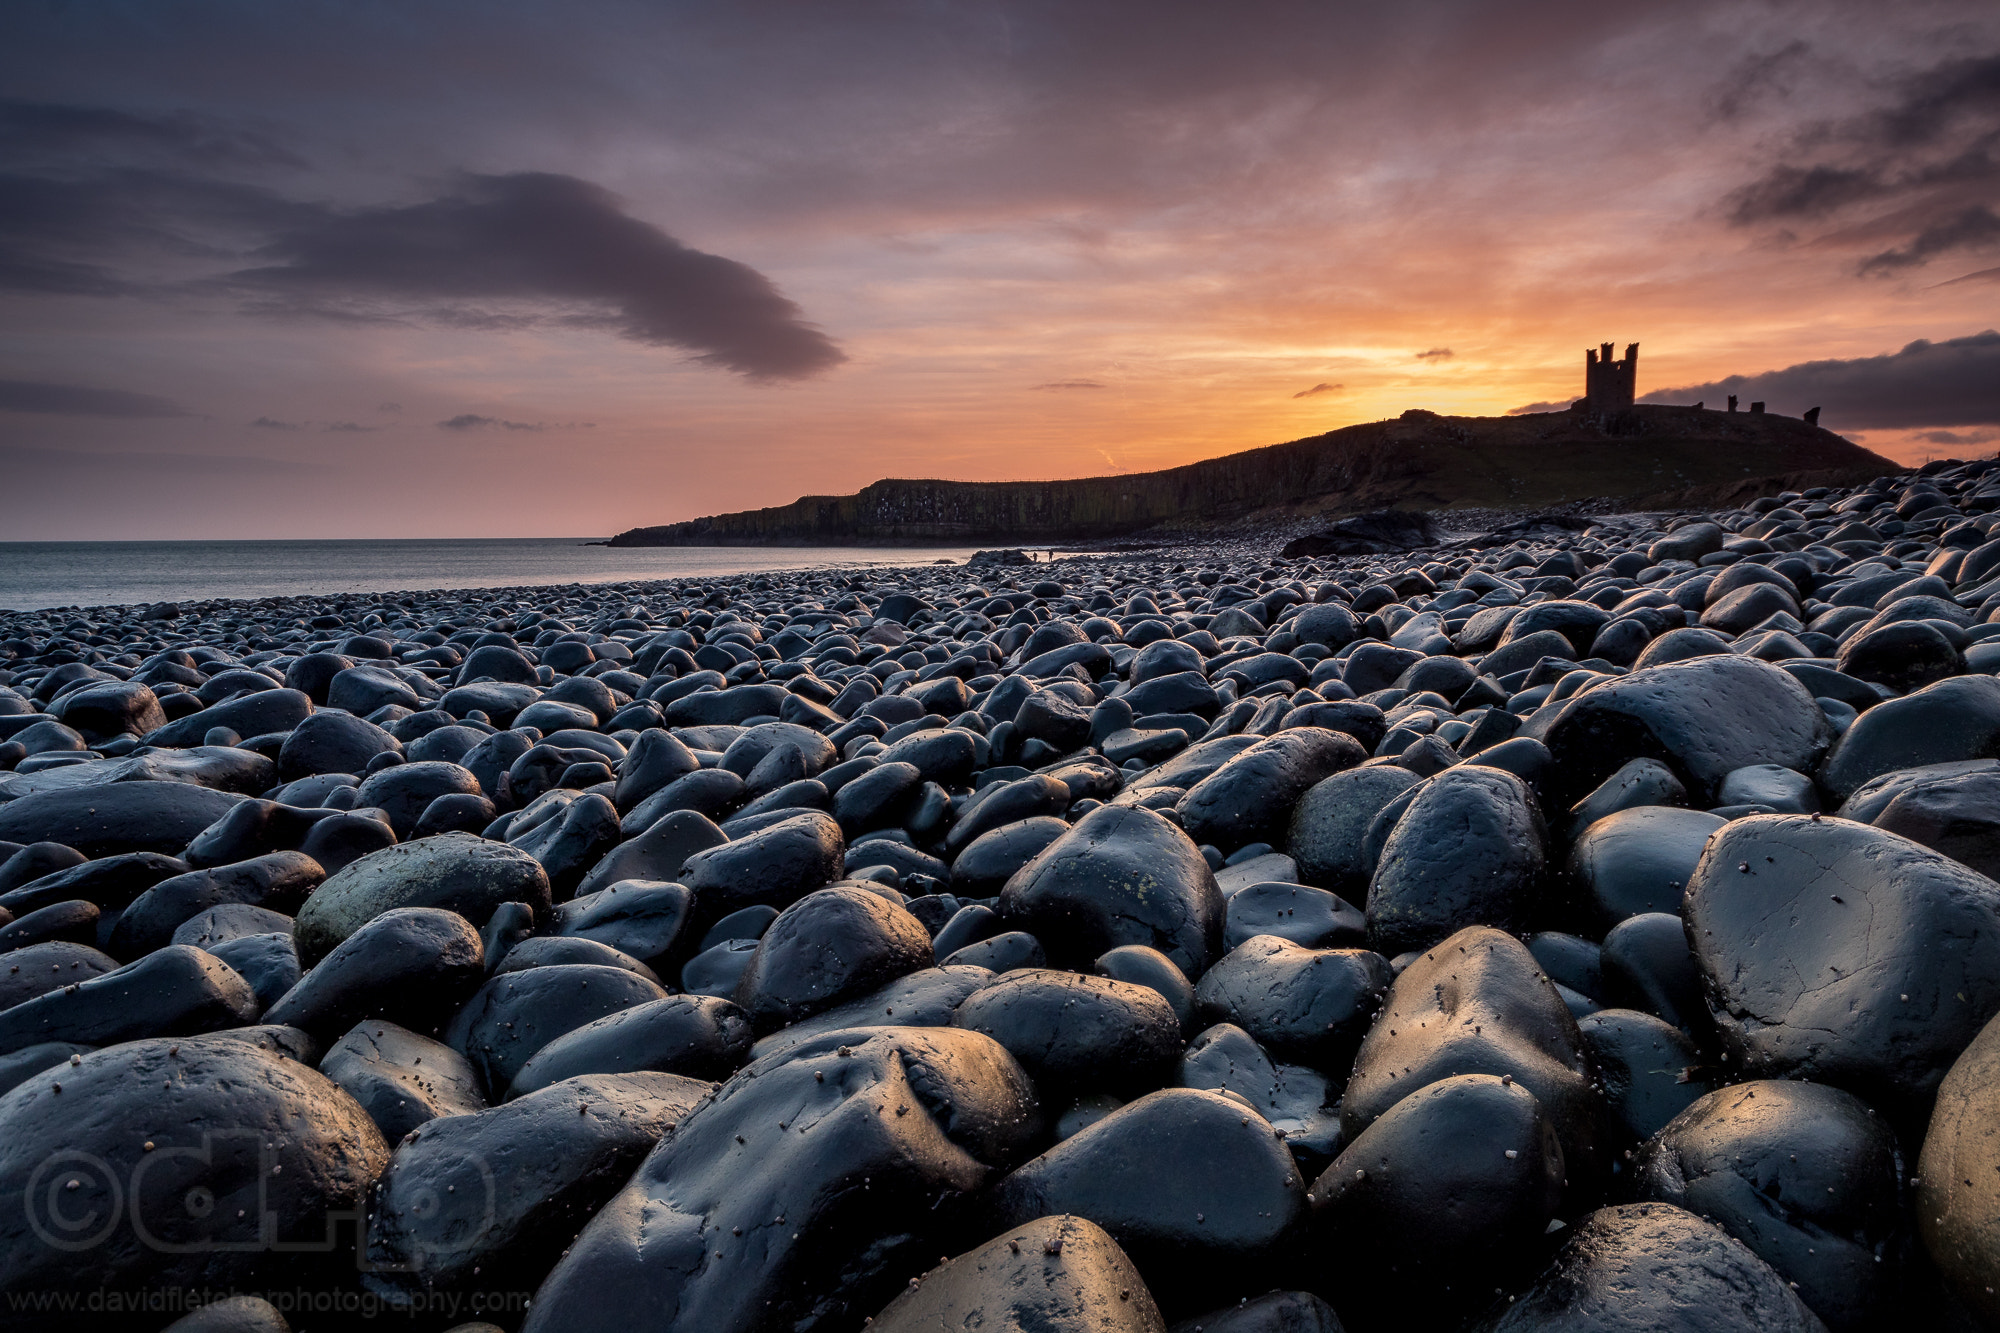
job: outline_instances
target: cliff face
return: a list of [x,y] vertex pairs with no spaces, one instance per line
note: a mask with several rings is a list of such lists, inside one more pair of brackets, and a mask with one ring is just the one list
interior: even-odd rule
[[875,482],[852,496],[808,496],[787,505],[630,530],[611,539],[613,546],[716,545],[1045,544],[1129,535],[1158,525],[1206,525],[1270,511],[1337,514],[1383,508],[1539,508],[1603,495],[1654,507],[1688,502],[1768,478],[1784,477],[1794,485],[1858,480],[1893,471],[1897,465],[1831,433],[1793,418],[1642,405],[1621,416],[1608,431],[1575,411],[1502,418],[1448,417],[1422,412],[1152,473],[1041,482],[966,482],[892,479]]

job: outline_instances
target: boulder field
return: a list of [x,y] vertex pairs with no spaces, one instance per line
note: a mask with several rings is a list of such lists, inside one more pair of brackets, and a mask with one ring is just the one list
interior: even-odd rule
[[1532,525],[1402,553],[1280,559],[1244,540],[1053,562],[817,569],[716,579],[0,613],[0,1324],[18,1329],[394,1329],[568,1333],[1002,1333],[2000,1329],[2000,465],[1984,461],[1762,498],[1738,510]]

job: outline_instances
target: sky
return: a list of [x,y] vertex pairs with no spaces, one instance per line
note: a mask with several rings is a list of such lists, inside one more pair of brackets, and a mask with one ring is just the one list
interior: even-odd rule
[[716,0],[13,0],[0,11],[0,540],[233,537],[580,536],[854,490],[882,476],[1033,480],[1154,469],[1422,409],[1477,416],[1564,405],[1581,394],[1585,347],[1639,342],[1641,397],[1673,402],[1763,399],[1901,460],[1988,455],[2000,446],[2000,15],[1990,0],[1790,3],[1258,0]]

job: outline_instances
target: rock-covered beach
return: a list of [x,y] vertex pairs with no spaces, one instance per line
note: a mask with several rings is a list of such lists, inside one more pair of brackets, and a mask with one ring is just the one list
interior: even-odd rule
[[1768,496],[1727,512],[1554,517],[1404,551],[1286,557],[1262,539],[1025,563],[809,571],[690,582],[319,597],[0,614],[0,1326],[23,1329],[519,1329],[537,1333],[943,1333],[1328,1333],[1332,1330],[1831,1330],[2000,1328],[2000,499],[2000,463],[1984,461]]

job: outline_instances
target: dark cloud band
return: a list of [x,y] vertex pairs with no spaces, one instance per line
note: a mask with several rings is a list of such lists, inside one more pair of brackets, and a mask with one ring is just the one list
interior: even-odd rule
[[1714,406],[1733,393],[1744,401],[1767,400],[1774,411],[1796,414],[1814,406],[1823,407],[1822,423],[1832,430],[1922,428],[2000,424],[2000,331],[1988,330],[1978,334],[1939,342],[1916,340],[1893,354],[1862,358],[1812,361],[1757,375],[1734,376],[1708,383],[1645,394],[1642,402],[1673,403],[1703,400]]
[[163,397],[130,391],[35,381],[0,380],[0,411],[88,417],[147,419],[188,417],[196,414]]

